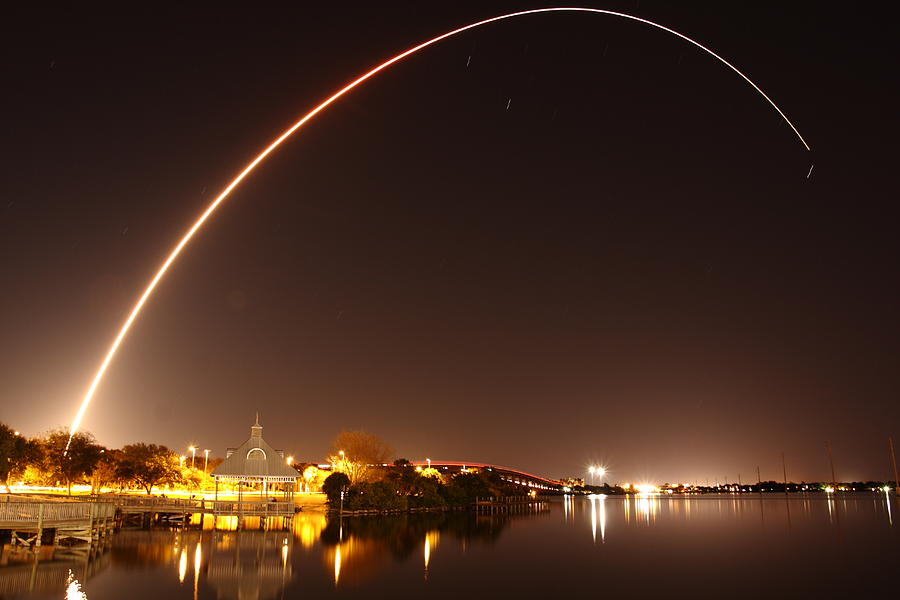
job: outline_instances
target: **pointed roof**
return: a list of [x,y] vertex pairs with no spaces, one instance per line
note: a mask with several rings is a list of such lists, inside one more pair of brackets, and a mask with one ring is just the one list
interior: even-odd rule
[[258,412],[255,423],[251,428],[250,438],[237,448],[232,451],[222,463],[213,470],[212,475],[217,478],[230,479],[265,479],[281,481],[295,481],[299,476],[298,472],[292,467],[285,463],[282,451],[276,450],[262,438],[262,427],[259,423]]

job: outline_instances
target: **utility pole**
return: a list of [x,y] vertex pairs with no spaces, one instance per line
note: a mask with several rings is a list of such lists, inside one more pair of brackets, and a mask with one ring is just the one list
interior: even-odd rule
[[833,458],[831,446],[830,442],[826,440],[825,444],[829,458],[831,470],[831,479],[832,487],[836,487],[836,479],[835,475]]
[[895,477],[895,494],[900,494],[900,482],[898,476],[897,466],[892,438],[889,436],[889,444],[893,469]]
[[785,456],[784,452],[781,452],[781,460],[782,458],[783,473],[784,489],[786,496],[788,492],[788,486],[786,474],[786,469]]
[[762,490],[761,485],[760,467],[757,465],[756,469],[757,471],[758,487],[758,491],[761,497]]

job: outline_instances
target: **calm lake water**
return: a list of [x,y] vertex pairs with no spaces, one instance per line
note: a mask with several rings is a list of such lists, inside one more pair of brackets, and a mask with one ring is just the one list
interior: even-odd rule
[[[0,598],[119,600],[239,599],[244,600],[345,597],[386,598],[542,598],[554,595],[587,594],[591,597],[626,593],[633,596],[758,597],[765,595],[807,598],[858,597],[869,594],[895,595],[900,571],[900,530],[897,499],[883,494],[839,494],[836,498],[792,496],[740,497],[554,498],[546,510],[507,515],[477,515],[467,512],[330,519],[321,514],[302,513],[284,530],[120,530],[108,549],[88,559],[60,548],[43,548],[39,561],[4,550],[0,576]],[[231,528],[237,523],[220,519],[219,528]]]

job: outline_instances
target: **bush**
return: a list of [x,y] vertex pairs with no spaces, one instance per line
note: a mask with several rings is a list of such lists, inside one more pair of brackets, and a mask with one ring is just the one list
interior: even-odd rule
[[346,474],[339,472],[334,472],[326,478],[322,485],[322,491],[326,494],[329,504],[336,507],[340,502],[340,495],[342,490],[347,490],[350,486],[350,482],[349,478]]
[[448,503],[443,496],[439,493],[438,489],[433,489],[429,490],[426,490],[417,495],[411,496],[408,497],[408,502],[410,507],[423,508],[433,508],[446,506]]
[[350,510],[406,510],[408,506],[407,497],[399,494],[396,488],[388,482],[381,481],[374,483],[361,483],[350,487],[349,494],[345,497],[344,508]]

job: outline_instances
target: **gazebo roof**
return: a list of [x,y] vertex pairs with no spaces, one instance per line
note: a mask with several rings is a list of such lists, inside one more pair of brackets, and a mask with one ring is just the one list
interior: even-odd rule
[[285,463],[283,452],[275,449],[262,438],[262,428],[259,424],[257,414],[257,421],[251,428],[251,437],[236,449],[229,449],[228,455],[224,461],[213,470],[212,474],[216,479],[284,481],[295,482],[299,475],[295,469]]

